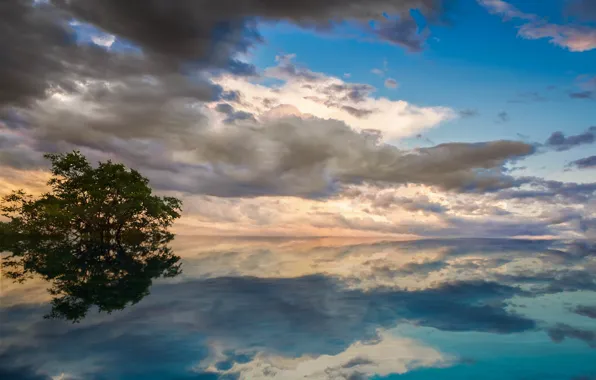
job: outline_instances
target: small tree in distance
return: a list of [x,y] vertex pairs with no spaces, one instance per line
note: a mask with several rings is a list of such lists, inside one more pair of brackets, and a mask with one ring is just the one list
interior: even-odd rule
[[94,304],[101,311],[109,313],[138,302],[149,293],[153,278],[177,276],[181,271],[179,261],[168,245],[175,237],[169,230],[175,219],[180,217],[181,203],[177,198],[153,196],[148,180],[136,171],[110,161],[102,162],[94,169],[79,151],[66,154],[46,154],[52,165],[52,177],[48,183],[51,190],[36,199],[22,191],[14,192],[3,199],[0,211],[9,221],[0,222],[0,252],[8,252],[3,259],[4,275],[20,282],[36,274],[51,283],[52,311],[44,317],[80,321]]

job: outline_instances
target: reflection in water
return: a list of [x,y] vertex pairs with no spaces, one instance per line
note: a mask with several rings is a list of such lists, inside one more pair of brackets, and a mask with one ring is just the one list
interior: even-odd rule
[[180,215],[181,202],[175,198],[154,196],[146,178],[136,171],[108,161],[93,168],[83,155],[76,151],[68,154],[45,155],[51,161],[53,178],[46,183],[51,190],[35,199],[19,190],[1,199],[0,213],[7,221],[0,221],[0,250],[4,275],[21,283],[33,276],[50,282],[49,293],[53,296],[51,312],[45,317],[80,321],[92,306],[109,313],[139,301],[148,294],[152,280],[161,276],[172,277],[180,273],[179,257],[174,254],[168,245],[175,236],[167,230]]
[[593,245],[583,242],[500,240],[434,240],[410,242],[344,241],[317,239],[228,239],[179,237],[174,243],[175,252],[183,258],[183,275],[157,281],[149,295],[135,305],[110,315],[92,313],[78,325],[39,318],[47,311],[49,300],[22,295],[40,294],[32,283],[25,288],[3,283],[0,374],[7,378],[40,379],[60,378],[67,379],[370,379],[478,379],[567,379],[596,377],[596,319],[596,251]]

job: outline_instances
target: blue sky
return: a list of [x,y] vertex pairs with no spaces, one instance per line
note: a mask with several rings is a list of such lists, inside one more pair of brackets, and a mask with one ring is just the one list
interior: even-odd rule
[[[355,28],[345,27],[338,33],[321,34],[288,24],[264,25],[261,30],[266,42],[254,50],[252,61],[260,68],[270,67],[278,54],[296,54],[298,61],[313,70],[340,77],[349,72],[352,81],[371,84],[377,88],[375,95],[395,99],[402,99],[421,105],[443,105],[457,109],[478,111],[476,116],[449,121],[425,134],[433,143],[443,143],[456,140],[468,142],[523,138],[528,140],[541,142],[547,139],[553,131],[563,131],[569,134],[578,134],[594,124],[596,112],[593,100],[570,98],[570,93],[579,91],[582,76],[595,76],[596,50],[579,53],[566,50],[545,40],[528,40],[518,36],[516,27],[520,22],[504,22],[475,1],[458,3],[453,10],[452,22],[446,25],[430,25],[431,34],[423,51],[412,53],[385,42],[353,37],[360,35]],[[575,151],[544,155],[528,164],[533,173],[553,179],[562,177],[571,181],[591,181],[594,173],[575,173],[563,172],[565,164],[590,154],[592,147],[586,147]],[[538,4],[520,1],[509,2],[526,12],[534,12],[554,22],[564,22],[563,11],[566,3],[558,0],[548,0]],[[396,79],[400,85],[397,90],[385,88],[383,82],[388,77]],[[509,119],[500,123],[498,113],[506,112]],[[385,75],[381,76],[370,72],[374,69],[386,69]]]
[[[581,75],[595,75],[593,63],[596,59],[596,50],[582,53],[574,53],[553,45],[545,40],[528,41],[517,36],[516,23],[506,23],[474,2],[461,2],[454,11],[455,15],[451,25],[431,26],[432,36],[426,41],[427,49],[414,54],[387,43],[351,38],[357,32],[348,28],[341,33],[324,35],[285,24],[265,27],[261,30],[266,40],[264,45],[256,49],[254,62],[260,67],[270,66],[277,54],[294,53],[299,61],[312,69],[340,77],[348,71],[354,81],[369,83],[378,88],[377,95],[408,100],[416,104],[445,105],[460,109],[477,109],[479,117],[454,122],[430,132],[429,137],[439,142],[458,140],[474,141],[516,137],[516,133],[522,133],[534,139],[545,139],[555,130],[563,130],[573,134],[585,130],[596,117],[596,107],[592,107],[589,101],[570,99],[567,92],[577,91],[577,77]],[[383,68],[385,60],[388,68],[387,75],[396,79],[400,85],[397,92],[383,88],[383,78],[371,73],[372,68]],[[543,2],[538,10],[541,15],[549,17],[560,15],[563,3],[555,0]],[[507,111],[511,117],[511,122],[496,125],[497,113]],[[536,104],[523,95],[536,93],[549,100]],[[518,2],[525,11],[537,11],[535,5]]]

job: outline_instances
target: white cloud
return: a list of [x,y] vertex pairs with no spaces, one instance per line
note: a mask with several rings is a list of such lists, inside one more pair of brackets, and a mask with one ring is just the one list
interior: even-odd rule
[[281,80],[282,84],[274,87],[263,85],[241,77],[223,76],[215,80],[227,90],[238,91],[242,94],[243,100],[236,108],[242,111],[253,113],[258,117],[265,115],[277,105],[291,105],[293,115],[297,110],[302,114],[309,114],[319,118],[341,120],[357,130],[381,130],[385,140],[389,141],[416,135],[426,130],[436,127],[442,123],[457,117],[457,113],[452,108],[441,106],[427,107],[414,105],[404,100],[391,100],[387,98],[373,96],[374,89],[371,85],[347,82],[339,78],[318,73],[294,66],[291,62],[293,56],[278,57],[279,66],[271,67],[265,71],[265,76]]
[[104,35],[95,35],[91,37],[92,42],[96,44],[97,45],[102,46],[108,48],[110,48],[115,41],[116,39],[114,35],[106,34],[102,34]]
[[533,14],[523,12],[505,1],[499,0],[477,0],[483,6],[491,13],[501,15],[505,21],[516,19],[524,20],[526,22],[519,27],[518,35],[527,39],[538,39],[547,38],[552,43],[558,46],[566,48],[573,52],[583,52],[596,49],[596,31],[595,27],[576,24],[562,25],[554,24],[549,22],[545,19]]

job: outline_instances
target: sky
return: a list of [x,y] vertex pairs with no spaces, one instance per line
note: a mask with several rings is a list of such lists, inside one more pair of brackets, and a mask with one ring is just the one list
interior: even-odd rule
[[499,0],[303,0],[299,1],[229,0],[126,2],[114,0],[18,0],[0,3],[0,34],[0,194],[22,188],[34,194],[44,192],[49,168],[42,154],[80,150],[93,162],[113,159],[145,174],[157,193],[176,196],[184,201],[184,213],[175,230],[181,235],[308,236],[388,236],[406,239],[463,237],[595,239],[596,228],[594,192],[596,188],[596,3],[590,0],[503,1]]

